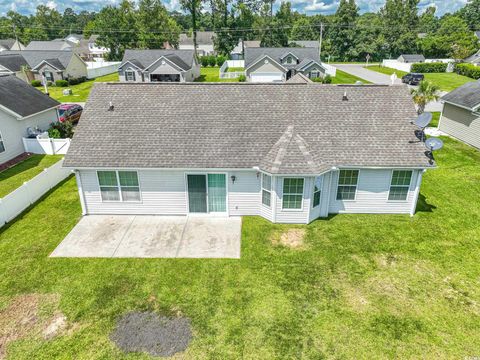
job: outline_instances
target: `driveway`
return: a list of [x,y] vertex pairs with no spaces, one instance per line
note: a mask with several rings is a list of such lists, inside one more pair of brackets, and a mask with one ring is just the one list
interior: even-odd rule
[[[364,68],[364,65],[360,64],[332,64],[337,68],[347,73],[361,78],[375,84],[391,85],[392,83],[389,75],[384,74],[380,73]],[[401,84],[401,79],[397,79],[394,84]]]
[[103,215],[85,215],[52,253],[51,257],[149,258],[240,258],[241,217],[219,217],[155,216]]

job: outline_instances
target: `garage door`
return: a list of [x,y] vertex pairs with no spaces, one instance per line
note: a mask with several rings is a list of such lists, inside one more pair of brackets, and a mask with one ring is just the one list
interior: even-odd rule
[[283,74],[281,73],[253,73],[255,74],[251,74],[251,82],[282,82],[283,80]]

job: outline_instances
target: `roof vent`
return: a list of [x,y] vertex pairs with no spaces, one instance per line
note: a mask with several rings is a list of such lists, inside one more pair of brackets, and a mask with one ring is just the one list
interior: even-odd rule
[[114,110],[114,106],[112,102],[110,100],[109,104],[109,108],[108,111],[113,111]]
[[342,98],[342,101],[348,101],[347,92],[345,91]]

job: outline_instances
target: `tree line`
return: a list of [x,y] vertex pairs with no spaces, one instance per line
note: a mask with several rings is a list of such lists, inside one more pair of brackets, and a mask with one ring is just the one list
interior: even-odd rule
[[430,7],[420,14],[418,10],[419,0],[387,0],[378,12],[360,14],[355,0],[341,0],[335,15],[306,15],[293,10],[290,1],[281,2],[279,8],[274,12],[273,0],[179,0],[183,12],[175,11],[169,13],[161,0],[141,0],[137,2],[122,0],[117,6],[109,5],[96,12],[83,11],[77,14],[69,7],[62,13],[43,5],[38,6],[34,15],[26,16],[10,10],[6,16],[0,17],[0,38],[17,37],[22,42],[27,44],[33,40],[50,40],[64,37],[70,33],[99,34],[98,44],[111,49],[110,59],[121,59],[126,48],[163,48],[167,42],[172,46],[178,46],[180,33],[185,32],[192,35],[196,44],[196,31],[208,30],[216,32],[215,47],[219,54],[228,55],[240,40],[260,40],[262,45],[274,47],[286,46],[293,40],[322,40],[322,59],[329,58],[334,61],[364,61],[368,53],[373,61],[395,57],[403,53],[421,53],[428,58],[464,58],[476,51],[479,46],[478,38],[474,34],[474,30],[480,30],[480,0],[468,0],[467,4],[457,12],[437,16],[435,7]]

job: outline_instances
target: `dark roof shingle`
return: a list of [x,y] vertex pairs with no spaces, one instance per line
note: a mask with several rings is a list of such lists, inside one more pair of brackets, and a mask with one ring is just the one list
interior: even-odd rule
[[122,60],[122,64],[129,61],[143,70],[148,68],[155,62],[162,57],[164,57],[171,61],[184,70],[188,70],[193,66],[194,60],[194,50],[179,50],[165,49],[135,50],[127,49]]
[[[226,84],[116,83],[96,83],[88,100],[65,160],[65,167],[194,168],[238,169],[259,166],[267,172],[295,174],[312,174],[338,166],[429,167],[422,143],[408,143],[417,140],[414,134],[415,127],[409,122],[417,116],[408,88],[402,86],[378,87],[374,86],[346,87],[311,84],[307,86],[300,84]],[[108,111],[110,101],[115,106],[113,111]],[[342,101],[345,90],[349,100]]]
[[[280,59],[289,53],[291,53],[297,57],[300,64],[303,60],[311,60],[316,61],[320,63],[319,53],[318,48],[303,48],[299,47],[287,48],[254,48],[248,47],[244,49],[245,53],[245,68],[249,67],[254,63],[262,58],[266,55],[270,57],[279,63],[281,63]],[[289,65],[283,64],[284,66],[289,67],[296,67],[298,64]]]
[[21,55],[17,54],[8,54],[4,55],[2,51],[0,54],[0,65],[13,72],[17,72],[22,70],[22,67],[27,67],[28,65],[27,61]]
[[480,106],[480,80],[478,80],[473,82],[469,82],[455,89],[441,98],[441,100],[463,107],[470,109],[474,109]]

